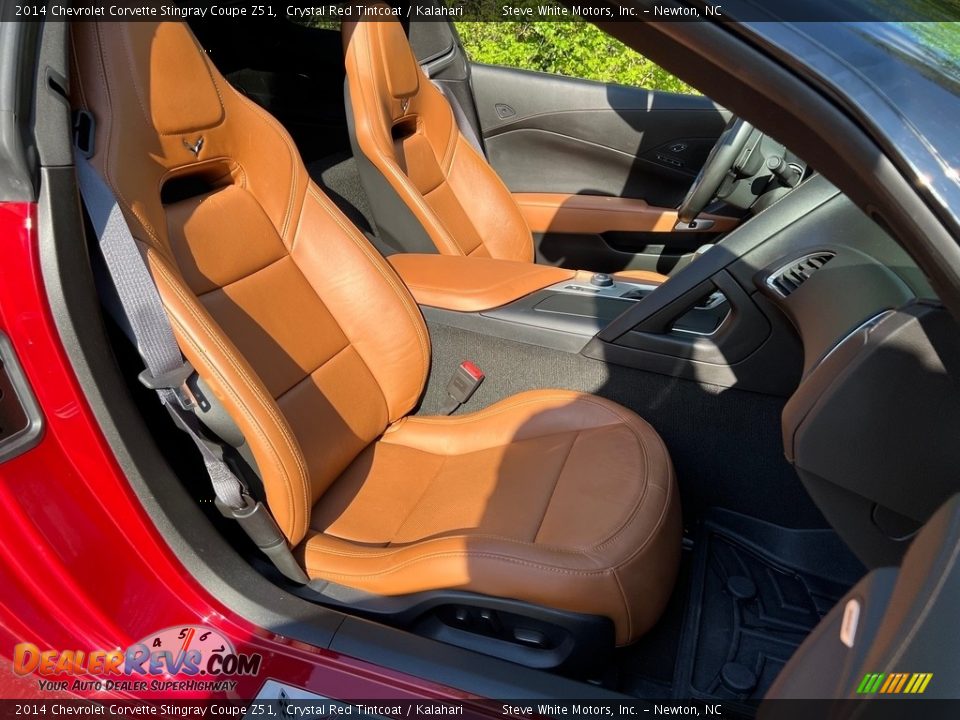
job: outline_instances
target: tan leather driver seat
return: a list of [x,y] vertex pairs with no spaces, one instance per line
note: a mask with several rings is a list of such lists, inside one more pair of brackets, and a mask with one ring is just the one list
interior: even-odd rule
[[655,622],[672,590],[681,547],[679,502],[670,459],[657,433],[633,412],[601,398],[560,390],[525,392],[473,414],[448,417],[409,417],[423,390],[430,363],[430,339],[416,304],[393,270],[310,179],[289,135],[271,116],[235,91],[209,62],[186,26],[178,23],[74,23],[73,103],[96,118],[92,163],[109,183],[144,253],[184,353],[243,432],[259,468],[269,509],[309,575],[384,596],[455,588],[613,619],[618,644],[635,640]]
[[[407,239],[425,233],[429,243],[442,254],[534,262],[534,244],[531,232],[514,198],[500,178],[459,129],[452,107],[441,91],[426,77],[416,60],[400,22],[392,18],[384,20],[344,21],[342,27],[350,115],[364,183],[381,235],[403,234]],[[627,270],[616,273],[622,278],[651,283],[663,283],[668,277],[651,271]],[[371,163],[375,172],[363,172],[365,162]],[[418,253],[432,248],[416,247]]]

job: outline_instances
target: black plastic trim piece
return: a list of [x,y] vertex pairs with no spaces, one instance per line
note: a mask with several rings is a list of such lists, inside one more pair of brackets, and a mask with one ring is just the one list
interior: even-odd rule
[[940,306],[922,302],[912,302],[897,310],[878,314],[846,336],[810,370],[783,410],[783,434],[785,451],[812,496],[849,546],[871,567],[897,562],[906,545],[902,538],[910,533],[909,523],[923,524],[945,500],[957,491],[956,468],[960,462],[960,448],[954,440],[960,427],[959,393],[955,379],[960,362],[960,347],[955,320]]
[[8,434],[8,429],[0,424],[0,462],[4,462],[33,448],[39,441],[42,436],[44,426],[41,410],[34,397],[28,382],[18,362],[12,346],[6,335],[0,332],[0,422],[17,421],[17,428]]
[[35,169],[31,161],[35,154],[27,141],[28,123],[32,115],[31,106],[33,85],[30,80],[36,71],[33,65],[40,24],[14,22],[10,16],[14,7],[13,3],[2,3],[0,9],[0,50],[0,202],[33,202],[37,196],[34,181]]
[[[321,581],[290,589],[294,594],[321,603],[350,610],[352,614],[383,621],[393,626],[412,630],[419,635],[533,668],[587,671],[594,669],[613,650],[615,636],[613,623],[609,618],[562,610],[517,600],[455,590],[436,590],[401,596],[377,596],[334,585],[326,592],[327,583]],[[524,629],[541,634],[552,641],[543,647],[509,640],[510,630]],[[491,624],[503,626],[493,633],[483,633],[476,616],[482,612],[491,612]],[[459,622],[451,618],[457,608],[471,616],[467,621]]]
[[576,682],[555,674],[527,669],[512,662],[493,658],[411,634],[407,631],[385,627],[361,618],[347,617],[329,649],[352,657],[363,658],[377,657],[376,662],[382,666],[395,668],[416,676],[427,678],[435,682],[467,690],[489,698],[525,699],[530,698],[615,700],[627,697],[592,684]]

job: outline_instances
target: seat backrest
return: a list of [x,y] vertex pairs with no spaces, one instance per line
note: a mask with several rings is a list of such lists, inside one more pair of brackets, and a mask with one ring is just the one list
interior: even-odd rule
[[418,308],[401,281],[364,238],[310,180],[292,139],[273,117],[235,91],[214,68],[184,23],[74,23],[72,101],[96,119],[92,163],[111,187],[136,239],[140,242],[182,350],[242,430],[260,470],[268,504],[286,538],[295,545],[306,534],[312,505],[354,458],[389,425],[412,410],[422,392],[429,364],[429,340]]
[[452,109],[441,91],[430,82],[417,63],[401,24],[393,18],[385,20],[355,20],[342,23],[348,97],[348,113],[352,118],[352,134],[359,157],[361,174],[380,233],[408,250],[424,251],[409,245],[410,230],[399,223],[411,216],[440,253],[532,262],[534,257],[532,236],[510,191],[459,130]]

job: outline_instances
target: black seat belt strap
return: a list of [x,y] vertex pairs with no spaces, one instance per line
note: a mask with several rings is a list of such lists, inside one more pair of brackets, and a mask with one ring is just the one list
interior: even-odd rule
[[201,425],[193,411],[196,403],[188,382],[195,370],[183,358],[155,284],[112,191],[87,160],[88,148],[76,154],[78,177],[83,200],[97,236],[100,248],[145,367],[139,381],[156,392],[175,419],[179,427],[190,436],[202,456],[219,508],[225,515],[238,521],[243,529],[286,577],[298,583],[308,583],[308,578],[294,558],[279,528],[263,503],[252,498],[245,483],[226,465],[221,447],[204,436]]

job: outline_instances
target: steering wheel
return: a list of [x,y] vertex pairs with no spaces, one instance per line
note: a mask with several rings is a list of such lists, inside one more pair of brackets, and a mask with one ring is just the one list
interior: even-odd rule
[[729,121],[705,160],[704,164],[694,181],[678,210],[678,217],[681,222],[690,224],[715,196],[724,179],[737,160],[753,130],[752,126],[734,115]]

